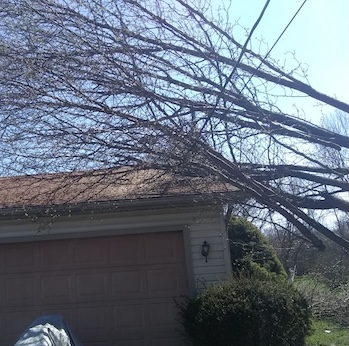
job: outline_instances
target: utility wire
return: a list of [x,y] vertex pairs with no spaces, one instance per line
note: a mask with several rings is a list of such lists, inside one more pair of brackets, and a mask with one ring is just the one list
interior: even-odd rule
[[237,68],[246,50],[248,44],[254,32],[261,20],[271,0],[267,0],[257,20],[253,26],[248,36],[237,60],[232,71],[228,77],[221,90],[217,97],[216,103],[213,112],[218,105],[219,101],[227,86],[230,81],[235,73],[236,73]]
[[[207,116],[207,117],[199,132],[200,134],[211,118],[212,114],[214,113],[225,90],[228,84],[232,78],[236,71],[245,51],[248,44],[254,32],[261,20],[271,0],[267,0],[258,18],[253,26],[249,35],[245,42],[244,46],[243,46],[237,61],[235,63],[233,70],[228,77],[222,88],[217,96],[215,104],[213,108]],[[289,27],[300,11],[307,1],[308,0],[304,0],[302,4],[277,39],[271,48],[266,55],[262,60],[257,68],[257,70],[260,68],[271,52]],[[247,82],[245,82],[243,88],[239,92],[240,95],[244,89],[254,76],[254,72],[249,78]],[[197,144],[198,138],[197,138],[192,145],[191,149],[188,152],[192,150],[195,146]]]
[[[277,39],[273,45],[262,60],[261,61],[257,68],[257,70],[260,68],[267,58],[276,45],[289,27],[300,11],[307,1],[308,0],[304,0],[302,4],[291,19],[282,32]],[[253,77],[255,73],[253,73],[248,80],[244,85],[242,89],[240,90],[239,94],[241,94],[247,85],[251,80]]]
[[228,84],[231,80],[234,75],[235,74],[239,64],[246,50],[248,44],[254,32],[261,20],[271,0],[267,0],[258,18],[254,24],[246,40],[244,45],[241,50],[240,54],[236,62],[232,71],[225,82],[218,95],[217,96],[216,101],[213,107],[213,108],[207,116],[207,117],[203,125],[202,125],[200,133],[201,133],[211,118],[212,115],[216,110],[220,100]]

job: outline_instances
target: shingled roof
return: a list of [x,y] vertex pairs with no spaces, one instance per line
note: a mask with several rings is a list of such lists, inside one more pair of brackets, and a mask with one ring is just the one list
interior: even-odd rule
[[159,170],[149,169],[139,169],[121,168],[110,170],[36,175],[5,177],[0,178],[0,215],[12,213],[17,214],[24,210],[52,207],[69,208],[81,208],[110,205],[119,206],[136,205],[178,200],[187,201],[226,198],[239,191],[235,186],[219,183],[214,178],[206,177],[185,177]]

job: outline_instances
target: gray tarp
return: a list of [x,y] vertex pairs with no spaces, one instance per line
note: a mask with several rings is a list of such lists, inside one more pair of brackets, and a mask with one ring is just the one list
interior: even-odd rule
[[15,346],[82,346],[73,335],[68,325],[65,321],[63,317],[59,315],[46,315],[40,317],[33,322],[21,336],[19,340],[16,342]]

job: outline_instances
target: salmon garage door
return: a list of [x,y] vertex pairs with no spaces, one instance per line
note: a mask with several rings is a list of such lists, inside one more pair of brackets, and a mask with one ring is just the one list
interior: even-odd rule
[[61,314],[84,345],[181,345],[181,338],[178,334],[177,310],[174,299],[188,293],[188,288],[182,232],[168,232],[146,234],[29,242],[0,245],[0,345],[12,345],[24,330],[39,316],[45,314]]

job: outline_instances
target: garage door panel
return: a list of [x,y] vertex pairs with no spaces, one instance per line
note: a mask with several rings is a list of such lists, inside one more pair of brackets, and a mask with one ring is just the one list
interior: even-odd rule
[[81,336],[82,340],[91,338],[97,340],[99,336],[103,337],[111,331],[112,308],[106,306],[92,306],[85,308],[78,308],[77,313],[77,319],[78,317],[76,333]]
[[126,332],[128,335],[132,330],[132,334],[135,333],[143,332],[147,327],[146,323],[147,319],[147,310],[145,304],[132,304],[128,305],[116,306],[113,309],[113,313],[114,327],[116,331],[121,332]]
[[146,263],[152,264],[161,263],[169,263],[182,262],[184,255],[184,249],[182,245],[178,241],[176,232],[172,234],[153,234],[148,236],[144,238],[145,257]]
[[177,268],[159,268],[161,269],[149,270],[147,272],[147,277],[149,296],[163,296],[176,295],[180,294],[180,288],[178,270]]
[[109,277],[109,273],[106,271],[100,272],[92,272],[75,275],[76,283],[77,299],[80,301],[93,301],[106,300],[110,298]]
[[145,258],[148,263],[157,263],[170,262],[175,261],[176,257],[175,250],[175,243],[172,238],[173,237],[168,237],[160,235],[155,235],[148,237],[144,240],[145,252]]
[[145,273],[141,270],[136,270],[126,271],[122,270],[120,271],[111,273],[112,287],[112,294],[114,299],[132,299],[144,297],[146,295],[145,288]]
[[41,277],[40,281],[41,285],[40,284],[41,290],[41,299],[42,303],[51,304],[69,303],[73,303],[75,298],[73,292],[74,292],[73,287],[73,282],[72,278],[70,274],[61,274],[59,275],[49,275]]
[[57,241],[45,242],[44,246],[40,245],[40,269],[45,270],[52,270],[65,269],[71,267],[73,264],[73,254],[72,247],[73,243],[61,240]]
[[37,305],[38,301],[39,282],[38,282],[36,277],[29,274],[21,274],[23,275],[13,277],[9,277],[5,278],[5,285],[4,294],[2,302],[3,306],[18,306]]
[[171,301],[168,300],[166,301],[150,303],[149,307],[150,323],[153,331],[166,328],[166,333],[169,326],[172,331],[173,327],[178,325],[176,320],[177,314],[177,310],[175,304]]
[[144,260],[143,244],[143,240],[142,236],[120,236],[119,239],[115,239],[111,241],[109,245],[111,265],[117,266],[136,265],[141,264]]
[[109,254],[109,247],[106,243],[103,237],[101,239],[97,238],[93,238],[93,240],[89,239],[81,239],[77,242],[74,248],[74,253],[75,265],[79,268],[92,268],[104,266],[108,266]]
[[3,253],[4,273],[27,272],[36,270],[39,262],[38,259],[38,248],[37,244],[25,243],[20,244],[10,244],[4,249]]
[[187,278],[183,274],[185,268],[183,263],[176,263],[178,264],[159,265],[155,265],[151,267],[147,270],[147,290],[150,297],[177,296],[179,296],[187,293]]

